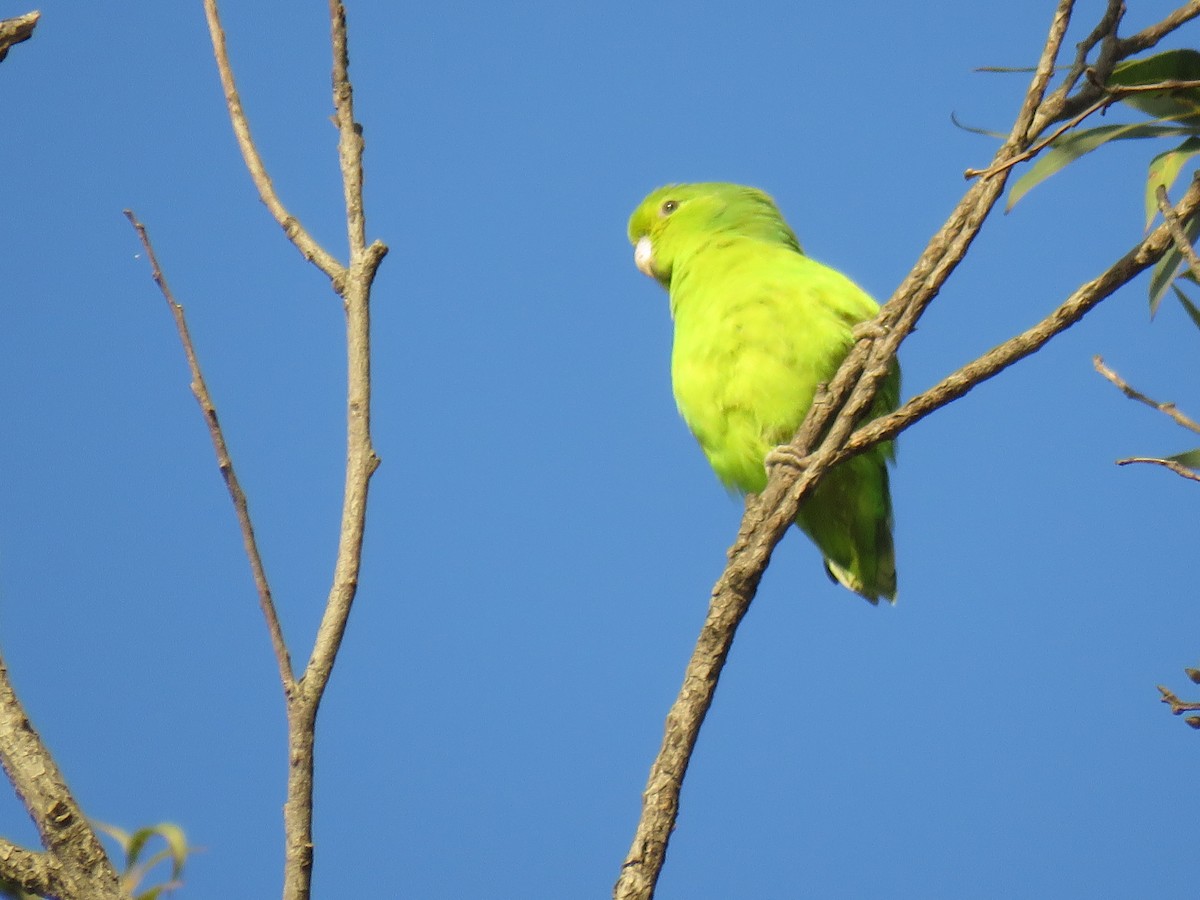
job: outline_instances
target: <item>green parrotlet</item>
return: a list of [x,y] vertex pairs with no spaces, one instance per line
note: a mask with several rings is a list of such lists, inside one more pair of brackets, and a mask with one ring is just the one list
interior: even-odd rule
[[[674,330],[671,370],[676,406],[720,479],[728,488],[745,493],[762,491],[767,481],[765,458],[777,446],[791,440],[811,406],[818,384],[829,382],[854,343],[853,328],[877,315],[878,305],[848,277],[806,256],[772,198],[756,188],[724,183],[672,184],[650,193],[631,215],[628,230],[638,269],[667,288]],[[874,603],[897,596],[888,467],[895,450],[889,441],[850,459],[829,471],[798,511],[797,524],[817,544],[832,578]],[[899,369],[895,366],[875,398],[872,417],[896,409],[899,393]]]

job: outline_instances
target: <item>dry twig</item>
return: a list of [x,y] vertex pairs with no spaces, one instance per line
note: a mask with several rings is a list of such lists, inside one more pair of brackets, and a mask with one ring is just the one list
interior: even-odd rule
[[1113,370],[1106,365],[1100,356],[1094,356],[1093,361],[1094,366],[1099,373],[1129,398],[1144,404],[1168,416],[1179,425],[1200,435],[1200,424],[1178,410],[1175,404],[1170,402],[1163,403],[1156,401],[1135,389]]
[[1060,137],[1080,124],[1086,119],[1098,111],[1102,112],[1126,96],[1142,93],[1195,88],[1200,86],[1200,80],[1191,81],[1169,80],[1151,84],[1102,87],[1103,96],[1081,112],[1067,120],[1047,136],[1021,153],[985,169],[968,168],[964,173],[964,177],[972,178],[988,174],[994,174],[1002,168],[1007,169],[1033,158],[1050,146]]
[[1169,228],[1176,248],[1187,263],[1193,277],[1200,283],[1200,261],[1192,244],[1188,237],[1182,219],[1172,210],[1165,185],[1159,185],[1156,190],[1157,205]]
[[1187,711],[1195,711],[1200,710],[1200,702],[1191,702],[1183,701],[1170,690],[1160,685],[1158,689],[1162,695],[1161,700],[1170,706],[1172,714],[1179,715]]
[[237,477],[215,406],[203,375],[186,320],[184,308],[174,297],[163,275],[158,259],[145,227],[128,208],[124,213],[136,232],[150,262],[152,277],[168,305],[176,325],[191,376],[190,388],[200,407],[210,434],[219,469],[224,479],[234,507],[259,599],[260,607],[267,625],[285,693],[290,695],[294,688],[294,676],[292,665],[255,535],[246,496]]
[[1172,459],[1155,457],[1127,457],[1115,461],[1115,465],[1122,466],[1139,463],[1159,465],[1168,469],[1180,476],[1190,480],[1200,482],[1200,475],[1192,470]]

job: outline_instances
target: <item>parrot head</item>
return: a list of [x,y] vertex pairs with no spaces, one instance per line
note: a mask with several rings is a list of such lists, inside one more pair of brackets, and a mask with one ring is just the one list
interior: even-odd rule
[[673,271],[677,263],[704,247],[712,239],[725,235],[755,239],[786,245],[798,252],[802,252],[797,239],[784,220],[772,198],[761,190],[735,184],[711,182],[667,185],[652,192],[636,208],[629,221],[628,235],[635,248],[635,263],[640,271],[669,288]]

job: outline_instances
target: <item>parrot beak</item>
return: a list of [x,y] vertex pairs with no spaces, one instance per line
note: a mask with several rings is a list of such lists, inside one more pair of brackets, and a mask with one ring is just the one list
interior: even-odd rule
[[653,250],[650,239],[648,235],[644,235],[637,242],[634,255],[635,264],[639,271],[651,278],[657,278],[653,265]]

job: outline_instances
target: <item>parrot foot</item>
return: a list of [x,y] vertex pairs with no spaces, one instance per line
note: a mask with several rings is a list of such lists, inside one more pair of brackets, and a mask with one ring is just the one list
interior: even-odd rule
[[806,455],[799,452],[790,444],[784,444],[775,447],[765,456],[764,463],[769,477],[773,468],[784,466],[800,471],[804,470]]
[[863,339],[872,340],[879,339],[885,337],[890,331],[889,327],[880,323],[877,320],[873,319],[857,323],[852,329],[852,337],[856,342]]

